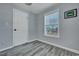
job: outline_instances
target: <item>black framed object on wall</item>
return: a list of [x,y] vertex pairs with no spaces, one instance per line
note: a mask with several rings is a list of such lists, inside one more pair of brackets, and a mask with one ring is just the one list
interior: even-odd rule
[[64,19],[66,19],[70,18],[77,17],[77,9],[74,9],[66,11],[64,13]]

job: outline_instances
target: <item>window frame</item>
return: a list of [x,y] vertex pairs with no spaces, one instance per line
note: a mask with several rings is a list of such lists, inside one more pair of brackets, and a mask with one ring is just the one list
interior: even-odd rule
[[[59,9],[56,9],[56,10],[48,12],[49,13],[44,14],[44,36],[53,37],[59,38],[59,18],[60,20],[59,15]],[[58,19],[59,17],[58,22],[58,30],[57,35],[52,35],[46,34],[46,29],[45,25],[46,27],[45,23],[46,17],[52,14],[56,13],[57,11],[58,13]]]

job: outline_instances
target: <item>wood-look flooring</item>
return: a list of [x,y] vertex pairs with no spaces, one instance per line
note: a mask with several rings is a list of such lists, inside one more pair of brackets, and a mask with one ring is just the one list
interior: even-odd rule
[[0,52],[0,56],[79,56],[78,54],[65,50],[51,45],[38,41],[34,41],[29,43],[28,43],[14,47],[10,49]]

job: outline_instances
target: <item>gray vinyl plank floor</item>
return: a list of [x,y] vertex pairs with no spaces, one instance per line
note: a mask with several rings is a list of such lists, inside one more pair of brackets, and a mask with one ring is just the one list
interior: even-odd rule
[[79,56],[79,54],[74,53],[66,50],[65,49],[61,49],[61,48],[50,45],[39,41],[34,41],[32,42],[26,43],[12,48],[10,49],[8,49],[4,51],[0,52],[0,56]]

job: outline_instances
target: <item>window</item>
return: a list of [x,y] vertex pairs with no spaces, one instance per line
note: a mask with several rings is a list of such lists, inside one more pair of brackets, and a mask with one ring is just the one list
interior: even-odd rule
[[58,37],[59,37],[59,10],[55,10],[55,11],[49,13],[45,15],[44,24],[44,32],[45,36]]

